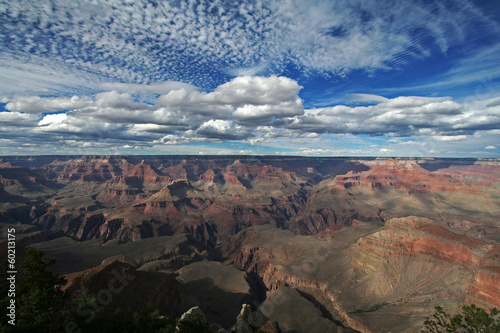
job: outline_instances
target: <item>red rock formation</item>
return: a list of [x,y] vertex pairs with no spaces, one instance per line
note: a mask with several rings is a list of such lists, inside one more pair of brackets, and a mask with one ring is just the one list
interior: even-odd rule
[[340,175],[335,177],[336,183],[348,188],[355,186],[360,186],[374,189],[395,188],[405,188],[414,193],[424,193],[434,191],[460,191],[472,194],[486,193],[480,189],[471,187],[466,183],[454,178],[447,174],[443,173],[432,173],[419,166],[415,160],[382,159],[365,163],[372,167],[370,170],[357,173],[350,172],[345,175]]
[[489,308],[493,305],[498,308],[500,305],[500,269],[497,267],[489,267],[485,268],[478,268],[473,285],[471,287],[470,293],[467,298],[467,301],[485,308]]
[[125,158],[110,156],[97,157],[89,156],[84,156],[83,158],[66,161],[55,161],[41,168],[46,173],[48,177],[54,179],[76,181],[76,180],[91,181],[105,181],[110,179],[113,177],[122,175],[128,172],[132,167]]
[[171,166],[167,168],[160,168],[164,174],[169,176],[174,179],[187,179],[187,172],[185,168],[183,167],[183,163],[181,163],[181,164],[173,166]]
[[224,174],[228,174],[245,179],[249,179],[250,180],[256,177],[256,176],[262,168],[262,166],[260,163],[256,164],[244,164],[239,160],[235,160],[233,164],[227,166],[223,172]]
[[143,162],[136,165],[130,170],[129,170],[125,176],[125,178],[130,178],[128,177],[139,179],[144,182],[166,182],[170,180],[170,178],[166,176],[160,175],[159,171],[153,167]]
[[200,176],[200,180],[204,180],[212,182],[214,182],[215,177],[215,173],[213,169],[208,169],[201,175]]
[[11,186],[17,185],[22,186],[29,186],[33,184],[42,184],[46,183],[44,177],[36,171],[30,170],[24,167],[12,166],[11,163],[5,162],[7,163],[0,163],[0,184],[6,187]]
[[411,217],[394,219],[387,221],[384,229],[371,235],[358,240],[357,245],[366,250],[375,253],[380,256],[411,256],[417,254],[425,255],[460,265],[475,273],[475,280],[471,287],[470,299],[478,300],[483,304],[488,304],[489,307],[500,306],[500,245],[489,243],[459,235],[435,224],[430,220],[422,218]]
[[99,193],[96,197],[98,201],[104,203],[108,206],[115,206],[126,205],[138,200],[140,201],[140,194],[145,193],[158,191],[171,182],[170,177],[162,175],[153,167],[142,162],[141,162],[128,171],[125,175],[120,176],[116,176],[102,184],[100,188]]
[[487,186],[491,185],[491,182],[482,182],[478,180],[483,180],[500,181],[500,163],[496,160],[478,160],[472,165],[463,165],[451,166],[447,168],[443,168],[435,171],[432,173],[437,174],[448,175],[458,179],[462,179],[466,177],[472,178],[472,180],[463,180],[466,181],[470,181],[472,186],[482,185]]
[[[118,240],[118,242],[134,242],[144,238],[180,233],[208,257],[223,257],[254,277],[271,292],[282,286],[304,290],[338,316],[334,318],[366,332],[376,330],[371,322],[388,316],[390,325],[399,320],[402,326],[390,326],[393,332],[404,326],[404,317],[418,318],[409,326],[416,328],[438,302],[462,302],[465,299],[484,306],[500,306],[498,218],[500,211],[496,181],[499,165],[463,161],[459,166],[450,166],[450,160],[431,171],[421,167],[421,161],[405,159],[351,160],[340,162],[328,158],[320,162],[311,159],[235,159],[146,157],[142,163],[134,158],[86,157],[65,162],[54,162],[42,170],[48,179],[55,179],[50,192],[24,191],[44,180],[40,172],[23,169],[27,177],[9,177],[2,170],[16,169],[7,165],[0,171],[0,196],[2,222],[33,221],[40,226],[79,240]],[[330,251],[320,261],[314,254],[320,244]],[[421,218],[391,219],[412,214],[432,218],[435,222]],[[165,267],[163,262],[150,267]],[[418,309],[414,317],[411,311]]]

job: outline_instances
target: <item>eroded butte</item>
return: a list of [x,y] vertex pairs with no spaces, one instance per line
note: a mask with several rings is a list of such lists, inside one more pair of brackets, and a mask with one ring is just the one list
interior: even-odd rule
[[[40,249],[57,260],[55,271],[68,275],[66,290],[75,293],[100,290],[116,269],[135,277],[109,307],[121,307],[134,300],[136,305],[150,302],[166,314],[176,317],[194,305],[202,309],[210,320],[227,329],[233,326],[243,304],[250,304],[255,321],[276,320],[284,332],[418,332],[437,304],[454,312],[462,303],[473,303],[486,308],[500,307],[500,161],[495,159],[390,159],[354,158],[140,156],[66,156],[3,157],[0,166],[0,213],[3,229],[16,225],[19,247],[31,246]],[[6,252],[6,243],[1,243],[1,251]]]

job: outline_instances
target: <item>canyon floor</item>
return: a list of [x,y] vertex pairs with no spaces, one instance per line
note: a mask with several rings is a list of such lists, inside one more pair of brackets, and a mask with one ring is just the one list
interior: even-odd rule
[[112,298],[106,308],[138,307],[151,303],[167,316],[178,316],[193,306],[199,306],[209,320],[230,329],[244,304],[250,304],[256,321],[276,320],[283,332],[420,332],[427,317],[431,316],[437,304],[454,313],[463,304],[471,303],[487,308],[500,307],[500,159],[370,158],[329,158],[236,156],[0,156],[0,218],[2,233],[1,254],[7,256],[6,229],[15,226],[19,257],[27,246],[43,250],[48,257],[56,259],[54,270],[68,278],[67,290],[75,295],[85,290],[96,294],[108,287],[115,271],[124,270],[134,280]]

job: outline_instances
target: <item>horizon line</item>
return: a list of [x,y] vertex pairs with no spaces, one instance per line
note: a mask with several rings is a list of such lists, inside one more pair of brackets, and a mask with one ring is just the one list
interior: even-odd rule
[[257,154],[188,154],[29,154],[22,154],[18,155],[0,155],[0,158],[9,157],[51,157],[55,156],[78,157],[132,157],[136,156],[145,157],[163,156],[176,157],[189,157],[212,158],[222,158],[227,157],[250,158],[254,157],[277,158],[357,158],[361,159],[365,158],[370,159],[402,159],[415,160],[453,159],[459,159],[466,160],[464,159],[487,160],[500,160],[500,157],[445,157],[435,156],[431,157],[417,156],[413,157],[409,156],[378,156],[374,155],[370,156],[341,155],[337,156],[307,155],[290,155],[268,154],[261,155]]

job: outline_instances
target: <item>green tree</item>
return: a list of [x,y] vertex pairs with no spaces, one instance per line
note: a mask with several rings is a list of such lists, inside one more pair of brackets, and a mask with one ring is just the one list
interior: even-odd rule
[[[2,322],[1,332],[14,332],[18,331],[25,332],[53,332],[61,329],[64,321],[66,295],[61,291],[60,286],[65,284],[65,279],[54,273],[48,268],[56,262],[43,256],[43,252],[32,248],[28,248],[24,258],[19,267],[19,274],[16,280],[15,302],[16,306],[16,325],[14,326]],[[4,304],[10,299],[4,298],[1,303]]]
[[20,266],[20,275],[17,281],[17,293],[18,310],[17,314],[18,322],[18,326],[28,330],[52,332],[61,328],[64,320],[66,295],[61,291],[60,287],[66,283],[65,278],[53,273],[49,268],[55,263],[55,260],[44,257],[43,252],[29,247],[26,251],[26,255]]
[[440,333],[500,333],[500,311],[495,308],[491,309],[488,314],[486,310],[474,305],[464,305],[462,308],[462,313],[453,316],[447,313],[442,307],[438,306],[435,307],[435,312],[432,319],[428,318],[424,323],[426,330],[421,332]]
[[[80,314],[77,309],[81,306],[88,306],[95,303],[95,295],[84,292],[71,301],[61,288],[66,282],[65,278],[53,273],[49,268],[56,262],[44,256],[42,251],[28,248],[24,259],[19,267],[19,275],[16,282],[16,326],[7,323],[4,317],[0,324],[0,333],[35,332],[88,332],[103,333],[112,332],[135,333],[171,333],[176,332],[176,326],[179,325],[178,333],[197,333],[208,332],[208,324],[204,321],[194,319],[180,322],[161,315],[151,304],[136,311],[131,309],[117,309],[111,312],[98,311],[91,320]],[[8,286],[5,279],[0,284],[0,289],[3,295],[7,295]],[[5,308],[10,302],[9,296],[4,296],[0,301],[0,305]]]

